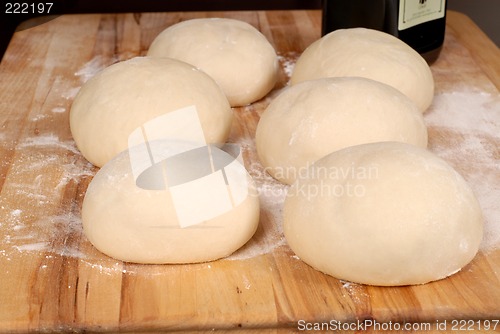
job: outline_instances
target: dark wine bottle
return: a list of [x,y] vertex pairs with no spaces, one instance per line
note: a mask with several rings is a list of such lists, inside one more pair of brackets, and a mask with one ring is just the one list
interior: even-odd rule
[[446,17],[446,0],[323,0],[323,11],[322,34],[326,34],[337,29],[363,27],[387,32],[399,38],[417,51],[430,63],[434,62],[439,55],[444,40]]

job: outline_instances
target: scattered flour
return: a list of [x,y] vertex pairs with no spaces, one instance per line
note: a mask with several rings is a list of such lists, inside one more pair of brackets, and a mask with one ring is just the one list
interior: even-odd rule
[[439,134],[439,140],[430,140],[429,149],[450,163],[467,181],[471,186],[481,206],[484,217],[484,238],[480,249],[486,253],[500,247],[500,107],[500,96],[478,91],[472,88],[463,88],[462,90],[438,94],[435,98],[429,112],[424,115],[426,123],[430,130]]
[[499,122],[500,104],[500,96],[494,96],[489,93],[465,88],[461,91],[446,92],[436,95],[434,99],[430,110],[425,115],[425,120],[428,126],[436,126],[443,127],[468,135],[474,134],[476,135],[485,134],[500,138],[500,126]]
[[278,55],[278,59],[281,64],[283,70],[285,74],[288,78],[290,78],[293,72],[295,65],[296,61],[299,57],[301,53],[295,52],[289,52],[287,53]]
[[35,122],[38,121],[39,121],[48,117],[48,115],[44,114],[38,114],[40,115],[36,115],[30,118],[30,120]]
[[[83,65],[84,66],[73,74],[80,79],[81,84],[83,84],[99,72],[105,68],[118,60],[117,58],[109,58],[97,55],[89,61]],[[67,89],[61,93],[62,97],[67,100],[73,100],[76,96],[80,90],[81,86],[80,86]],[[52,109],[52,113],[63,113],[67,110],[63,107],[56,107]]]
[[75,87],[68,90],[63,94],[61,95],[67,100],[73,100],[75,96],[76,96],[80,89],[80,87]]
[[[285,244],[285,240],[283,235],[282,218],[282,207],[288,186],[280,183],[266,173],[263,166],[256,160],[247,165],[248,172],[252,177],[256,185],[260,200],[261,216],[259,227],[257,231],[250,241],[240,249],[225,259],[232,260],[242,260],[270,253],[275,249]],[[245,140],[241,139],[238,143],[244,152],[249,152],[248,156],[256,156],[255,148],[255,144],[253,140]]]
[[11,216],[14,217],[19,217],[22,212],[22,210],[18,209],[13,210],[11,212]]
[[83,67],[73,74],[81,79],[82,84],[87,81],[100,71],[107,67],[112,63],[117,61],[117,59],[112,59],[110,63],[109,58],[98,55],[83,65]]
[[343,280],[339,280],[339,283],[342,284],[342,288],[341,292],[344,296],[348,296],[360,309],[366,308],[366,305],[369,305],[370,296],[366,290],[366,286],[356,283]]
[[51,110],[54,113],[62,113],[66,112],[66,108],[62,107],[56,107]]
[[[51,134],[45,134],[47,135],[42,135],[35,137],[28,137],[18,144],[18,148],[33,147],[54,147],[52,148],[67,150],[71,152],[79,155],[80,153],[75,144],[73,140],[69,141],[61,141],[57,135]],[[50,156],[52,157],[47,157],[47,159],[57,159],[57,156]],[[40,161],[41,165],[47,162],[45,161]]]
[[[61,202],[66,187],[70,185],[78,185],[83,178],[94,176],[95,168],[81,157],[73,141],[62,141],[54,134],[26,138],[17,144],[15,159],[7,177],[9,181],[0,196],[0,220],[3,227],[7,227],[2,239],[0,239],[0,249],[5,250],[4,255],[9,256],[8,250],[18,252],[41,252],[64,256],[86,256],[80,252],[78,243],[70,243],[70,239],[80,240],[80,237],[71,238],[72,235],[81,236],[83,232],[81,224],[77,198],[72,199],[64,208],[65,212],[54,212],[54,203]],[[10,198],[15,197],[16,201],[10,201],[4,197],[6,192]],[[42,172],[50,169],[50,174]],[[12,207],[13,203],[17,203],[18,207]],[[24,180],[21,183],[15,180]],[[47,184],[56,185],[51,187]]]
[[47,250],[45,249],[49,246],[49,242],[36,242],[38,243],[34,243],[17,246],[18,245],[12,246],[15,248],[19,251],[40,251]]

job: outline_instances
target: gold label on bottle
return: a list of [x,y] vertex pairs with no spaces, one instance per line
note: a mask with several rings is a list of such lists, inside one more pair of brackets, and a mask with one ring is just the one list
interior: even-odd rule
[[399,15],[398,30],[403,30],[417,25],[423,23],[445,17],[445,0],[400,0],[399,9]]

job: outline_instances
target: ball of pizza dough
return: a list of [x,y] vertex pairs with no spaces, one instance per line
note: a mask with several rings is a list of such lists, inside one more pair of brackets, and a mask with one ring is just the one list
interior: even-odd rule
[[395,89],[382,83],[365,78],[348,77],[344,78],[326,78],[313,80],[290,86],[271,102],[261,117],[256,132],[256,146],[259,157],[267,172],[279,181],[290,184],[315,161],[332,152],[346,147],[365,143],[383,141],[400,141],[423,147],[427,147],[427,130],[421,113],[411,100]]
[[399,90],[415,102],[423,113],[430,106],[434,93],[434,83],[432,74],[427,63],[416,51],[399,39],[389,34],[374,30],[362,28],[352,28],[333,31],[310,45],[298,59],[291,77],[291,83],[295,84],[303,81],[326,77],[360,76],[368,78],[385,83]]
[[[139,145],[121,153],[103,166],[89,184],[82,206],[82,222],[85,235],[96,248],[108,256],[128,262],[161,264],[166,263],[192,263],[209,261],[228,256],[247,242],[255,232],[259,221],[259,198],[254,184],[243,165],[231,155],[214,146],[194,147],[186,143],[161,140],[148,143],[148,148]],[[148,153],[142,150],[157,152],[154,165],[149,159]],[[141,172],[136,174],[138,166]]]
[[[132,59],[114,64],[104,69],[84,84],[75,98],[70,111],[70,124],[71,132],[78,148],[87,160],[99,167],[128,147],[128,138],[132,132],[150,120],[165,114],[190,107],[195,107],[207,143],[224,143],[228,137],[233,117],[229,103],[218,85],[208,75],[188,64],[175,59],[161,58],[136,57]],[[184,124],[178,124],[179,127],[188,126]]]
[[444,161],[427,150],[403,143],[383,142],[354,146],[328,155],[313,165],[306,176],[298,180],[289,191],[284,206],[284,234],[289,245],[302,260],[316,269],[340,279],[371,285],[391,286],[420,284],[444,278],[458,271],[471,261],[478,250],[482,238],[483,220],[480,207],[471,189],[461,176]]
[[278,66],[278,60],[275,50],[262,33],[246,22],[233,19],[221,18],[203,18],[184,21],[169,27],[159,34],[152,43],[148,52],[148,56],[157,57],[168,57],[182,60],[195,66],[210,75],[221,87],[232,106],[240,106],[247,105],[265,96],[274,86],[277,80]]

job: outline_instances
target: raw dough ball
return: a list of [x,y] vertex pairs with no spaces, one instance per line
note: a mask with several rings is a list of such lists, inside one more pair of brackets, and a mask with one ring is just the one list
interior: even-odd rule
[[[206,146],[189,151],[184,149],[176,151],[180,146],[171,141],[154,142],[153,150],[171,158],[163,159],[157,156],[159,163],[151,165],[149,159],[137,160],[137,151],[139,146],[121,153],[100,169],[91,182],[86,193],[82,207],[82,221],[85,234],[91,243],[103,253],[120,260],[139,263],[191,263],[209,261],[227,256],[239,248],[251,238],[257,227],[259,219],[259,200],[253,182],[243,166],[231,156],[215,147],[211,147],[211,160],[208,159]],[[139,177],[134,176],[134,165],[150,164],[150,167]],[[214,165],[218,172],[210,173],[210,164]],[[164,180],[168,183],[168,188],[162,187]]]
[[[228,138],[233,116],[229,103],[215,81],[206,74],[181,61],[165,58],[138,57],[109,66],[85,83],[74,100],[70,113],[70,125],[72,134],[77,146],[87,160],[100,167],[120,152],[127,149],[129,136],[134,130],[155,117],[190,106],[195,106],[207,143],[223,143]],[[187,126],[179,123],[179,127]]]
[[218,82],[232,106],[241,106],[249,104],[265,96],[274,86],[277,80],[278,63],[277,56],[273,47],[259,31],[249,24],[238,20],[221,18],[205,18],[183,21],[168,28],[158,35],[149,48],[148,56],[159,57],[168,57],[182,60],[195,66],[204,71]]
[[366,78],[325,78],[301,83],[288,88],[272,101],[260,119],[256,133],[256,148],[261,161],[271,175],[280,181],[290,184],[315,161],[332,152],[346,147],[365,143],[383,141],[400,141],[423,147],[427,146],[427,132],[422,115],[418,109],[408,98],[392,87]]
[[434,83],[431,71],[425,60],[412,48],[394,36],[379,31],[362,28],[353,28],[337,30],[326,35],[309,46],[298,59],[291,78],[291,83],[295,84],[302,81],[326,77],[358,76],[368,78],[385,83],[397,89],[414,101],[422,112],[426,110],[432,102],[434,91]]
[[482,214],[477,200],[464,179],[445,162],[430,152],[411,145],[393,142],[384,142],[355,146],[328,155],[312,166],[307,177],[299,179],[288,192],[284,207],[284,231],[286,239],[293,251],[304,261],[316,269],[340,279],[372,285],[401,285],[420,284],[446,277],[458,271],[472,260],[478,250],[482,237]]

